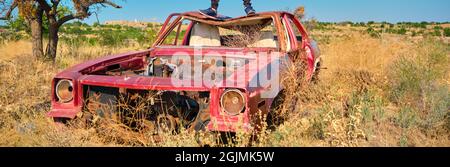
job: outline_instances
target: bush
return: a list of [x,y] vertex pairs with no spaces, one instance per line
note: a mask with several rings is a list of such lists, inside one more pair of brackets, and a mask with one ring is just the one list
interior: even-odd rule
[[397,34],[404,35],[406,34],[407,30],[403,27],[397,31]]
[[375,30],[371,27],[370,27],[366,30],[368,34],[372,37],[376,38],[380,37],[380,33]]
[[26,31],[29,33],[30,32],[27,25],[25,21],[22,17],[17,17],[19,18],[12,19],[7,21],[7,27],[11,29],[11,30],[15,32]]
[[434,36],[441,36],[442,34],[440,29],[434,29],[433,33],[431,34]]
[[444,29],[440,26],[436,26],[435,25],[434,30],[441,30]]
[[449,94],[450,92],[448,87],[445,83],[445,79],[448,74],[449,57],[447,55],[446,45],[433,40],[429,39],[417,45],[419,50],[418,55],[411,55],[405,56],[394,62],[391,73],[389,77],[391,82],[389,91],[391,101],[402,107],[401,118],[399,115],[400,125],[404,128],[409,128],[411,124],[409,120],[411,116],[410,112],[418,113],[418,117],[422,118],[417,124],[424,129],[436,128],[436,126],[444,125],[447,113],[450,106]]
[[450,28],[446,28],[442,31],[444,32],[444,36],[449,37],[450,37]]
[[93,29],[91,27],[87,27],[86,29],[86,33],[89,34],[91,34]]
[[395,27],[395,25],[390,23],[389,24],[389,28],[391,28],[391,29]]
[[428,24],[430,23],[423,21],[425,22],[421,22],[418,27],[421,28],[426,29]]

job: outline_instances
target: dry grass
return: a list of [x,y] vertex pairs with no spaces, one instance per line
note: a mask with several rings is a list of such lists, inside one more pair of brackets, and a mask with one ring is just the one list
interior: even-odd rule
[[[324,67],[329,69],[322,71],[321,80],[318,84],[310,86],[299,93],[291,91],[289,99],[299,98],[294,116],[285,124],[272,134],[274,138],[279,140],[273,143],[277,146],[398,146],[450,146],[448,126],[449,104],[448,82],[445,77],[449,74],[449,66],[448,59],[449,53],[448,46],[433,40],[425,41],[416,45],[412,42],[390,37],[384,37],[377,39],[357,33],[350,33],[345,36],[337,39],[322,47],[324,55]],[[429,83],[441,89],[432,89],[418,88],[404,91],[408,93],[418,90],[424,94],[422,99],[428,99],[427,108],[415,109],[414,107],[423,107],[422,103],[403,105],[397,104],[388,96],[397,89],[391,87],[393,83],[411,84],[409,80],[405,81],[401,78],[413,78],[417,82],[425,82],[424,86]],[[408,68],[403,69],[398,64],[406,61],[401,57],[408,57],[408,60],[415,60],[406,63],[405,66],[418,66],[415,71],[407,73]],[[414,77],[424,72],[430,74],[423,77]],[[415,98],[414,94],[406,94],[404,98]],[[427,127],[422,126],[428,123],[432,124]],[[408,110],[408,105],[414,108]],[[417,60],[417,56],[422,58]]]
[[[284,122],[274,130],[263,131],[252,146],[450,146],[449,135],[450,124],[449,117],[449,72],[448,65],[449,45],[440,45],[433,40],[418,44],[401,38],[382,35],[379,39],[371,38],[367,35],[354,32],[335,38],[327,44],[321,45],[324,62],[320,80],[317,84],[308,85],[298,76],[297,69],[293,68],[285,79],[289,84],[286,91],[287,99],[279,110],[281,113],[288,114]],[[17,42],[7,42],[0,47],[0,107],[0,146],[198,146],[195,134],[187,130],[181,130],[177,135],[163,134],[158,138],[150,134],[135,132],[120,124],[111,122],[88,128],[79,128],[72,126],[62,128],[57,126],[45,115],[50,108],[49,101],[50,83],[52,78],[57,72],[75,64],[104,55],[138,49],[134,48],[115,49],[95,47],[77,47],[64,45],[60,51],[56,65],[36,60],[30,56],[30,42],[19,41]],[[404,81],[397,74],[414,75],[415,70],[408,74],[401,70],[399,62],[409,62],[412,67],[416,64],[415,57],[422,57],[425,63],[417,64],[417,69],[435,69],[433,73],[439,73],[439,77],[428,79],[435,87],[428,89],[419,85],[419,100],[407,93],[399,100],[411,103],[399,103],[392,99],[392,93],[401,89],[391,86]],[[249,146],[248,134],[238,133],[233,146]],[[217,144],[211,136],[205,133],[199,136],[213,146]],[[439,55],[440,60],[447,57],[446,61],[435,62],[432,55]],[[426,62],[434,62],[437,66],[427,66]],[[413,88],[404,90],[412,93]],[[418,46],[428,44],[422,48]],[[403,60],[410,55],[415,55]],[[420,76],[417,80],[422,81]],[[418,101],[423,103],[412,103]]]

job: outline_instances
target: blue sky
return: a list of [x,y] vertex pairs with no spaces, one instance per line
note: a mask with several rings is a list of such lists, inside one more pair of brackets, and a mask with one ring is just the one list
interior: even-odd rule
[[[303,5],[306,9],[307,17],[313,17],[321,21],[330,21],[334,22],[343,21],[386,21],[390,22],[409,21],[450,21],[450,0],[252,0],[256,10],[261,11],[283,10],[288,8],[293,9],[298,6]],[[173,12],[190,11],[208,7],[210,2],[209,0],[127,0],[125,1],[115,0],[125,8],[120,10],[112,9],[103,9],[100,14],[100,21],[121,19],[126,20],[140,20],[147,21],[156,20],[160,21],[165,19],[168,14]],[[225,15],[234,16],[239,16],[244,14],[242,4],[242,0],[222,0],[220,5],[219,12]],[[87,20],[89,22],[94,22],[94,17]]]
[[[307,18],[313,17],[321,21],[329,21],[333,22],[346,21],[363,22],[372,21],[386,21],[390,22],[411,21],[430,21],[445,22],[450,21],[450,0],[253,0],[254,7],[258,11],[267,11],[293,9],[298,6],[302,5],[306,7]],[[210,0],[118,0],[114,0],[125,8],[121,9],[103,8],[98,15],[101,22],[109,20],[128,20],[151,21],[163,21],[169,14],[174,12],[191,11],[209,7]],[[239,16],[244,14],[242,0],[222,0],[220,7],[219,12],[225,15],[232,16]],[[84,21],[90,23],[96,22],[95,15]]]

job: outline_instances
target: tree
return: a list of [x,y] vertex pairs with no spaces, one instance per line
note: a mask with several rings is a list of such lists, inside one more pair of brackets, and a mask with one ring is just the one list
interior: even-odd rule
[[30,0],[0,0],[0,20],[7,20],[11,19],[11,16],[14,10],[17,8],[19,9],[19,17],[25,19],[29,27],[31,32],[32,42],[32,55],[42,59],[43,55],[42,31],[42,21],[43,11],[39,5],[39,4],[34,1]]
[[[75,11],[70,11],[69,8],[61,6],[61,0],[0,0],[0,19],[10,19],[13,12],[17,7],[19,11],[19,15],[25,19],[30,27],[33,45],[33,55],[39,58],[55,61],[56,57],[57,49],[59,38],[58,33],[61,26],[67,22],[76,19],[82,20],[90,16],[91,14],[90,10],[92,6],[105,6],[107,5],[116,8],[122,8],[109,0],[71,0]],[[43,52],[43,42],[42,37],[43,17],[45,13],[49,34],[48,35],[49,40],[47,45],[45,55]]]
[[304,6],[300,6],[296,8],[294,12],[293,12],[296,17],[300,20],[304,19],[305,14],[305,10]]
[[60,4],[60,0],[52,0],[49,2],[45,0],[36,0],[42,8],[46,15],[48,20],[49,30],[49,38],[48,44],[46,50],[46,58],[54,61],[56,59],[57,47],[59,39],[58,33],[61,26],[65,23],[72,20],[77,19],[82,20],[92,15],[91,11],[90,13],[91,6],[98,5],[107,6],[105,5],[111,6],[115,8],[122,8],[118,5],[109,0],[72,0],[73,5],[76,10],[67,15],[59,15],[60,12],[58,11]]
[[17,32],[18,31],[27,31],[27,33],[32,33],[29,30],[28,26],[25,19],[22,17],[18,17],[13,19],[7,20],[6,24],[7,26],[8,27],[13,30]]

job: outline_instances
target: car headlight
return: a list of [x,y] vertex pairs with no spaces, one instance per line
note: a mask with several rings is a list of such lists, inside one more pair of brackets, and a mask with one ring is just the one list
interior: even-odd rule
[[58,81],[58,82],[55,88],[55,92],[57,97],[59,101],[60,102],[65,103],[69,102],[73,100],[73,85],[72,81],[63,79],[63,80]]
[[228,89],[222,94],[220,102],[221,106],[224,111],[230,115],[234,115],[232,116],[239,115],[245,108],[246,100],[244,95],[240,90],[236,89]]

